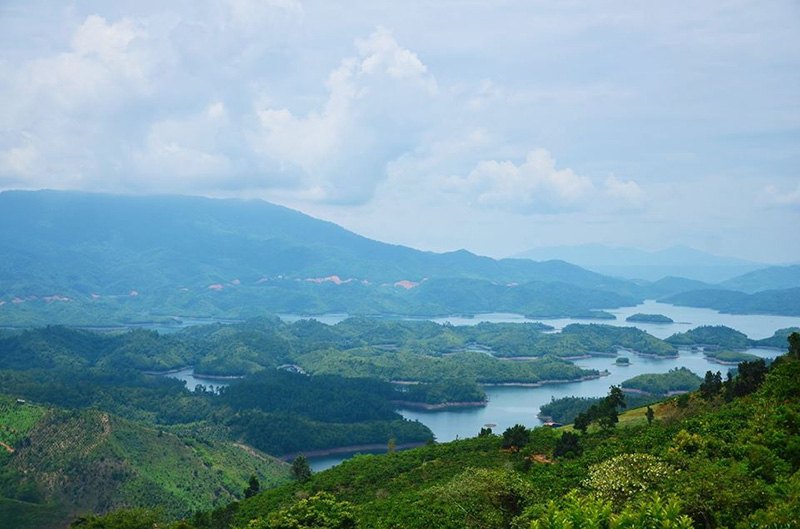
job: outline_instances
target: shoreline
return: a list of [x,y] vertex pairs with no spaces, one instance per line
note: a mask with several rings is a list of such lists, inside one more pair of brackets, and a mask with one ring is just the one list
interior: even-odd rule
[[472,407],[482,407],[488,405],[488,400],[482,401],[470,401],[448,402],[433,404],[421,402],[407,401],[392,401],[390,402],[400,408],[404,408],[421,409],[429,411],[433,411],[451,408]]
[[672,390],[665,393],[654,393],[634,388],[621,387],[622,391],[626,392],[631,393],[639,394],[649,396],[659,396],[670,397],[688,393],[694,390]]
[[193,377],[198,379],[217,380],[237,380],[244,379],[247,375],[208,375],[193,373]]
[[142,371],[143,374],[155,376],[163,376],[180,372],[189,369],[193,369],[193,366],[189,365],[191,366],[186,366],[172,369],[164,371],[152,371],[148,370]]
[[[279,456],[278,459],[285,461],[289,461],[295,458],[299,455],[303,455],[307,458],[325,457],[330,455],[353,452],[358,452],[364,450],[378,450],[385,449],[388,453],[388,443],[374,443],[370,444],[353,445],[314,450],[295,452],[290,453]],[[408,443],[399,443],[395,445],[395,450],[402,450],[424,446],[426,442],[410,442]]]
[[490,383],[479,383],[480,386],[487,387],[539,387],[545,385],[570,383],[598,379],[611,374],[607,370],[596,375],[588,375],[574,379],[560,380],[544,380],[536,382],[512,382]]

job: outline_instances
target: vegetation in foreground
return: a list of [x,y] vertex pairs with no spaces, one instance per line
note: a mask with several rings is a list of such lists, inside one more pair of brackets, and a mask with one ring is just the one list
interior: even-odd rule
[[[763,361],[740,364],[737,377],[724,381],[709,372],[699,391],[627,412],[616,421],[606,421],[602,412],[591,421],[584,434],[565,429],[512,427],[499,436],[484,428],[479,437],[379,456],[359,456],[327,471],[213,511],[199,513],[174,527],[206,529],[244,528],[453,527],[564,529],[582,527],[631,527],[654,528],[725,527],[741,529],[762,527],[797,528],[800,512],[800,334],[796,336],[789,353],[767,367]],[[74,527],[141,527],[119,525],[113,517],[125,517],[123,512],[104,517],[92,517],[75,523]],[[617,404],[623,393],[613,387],[605,403]]]

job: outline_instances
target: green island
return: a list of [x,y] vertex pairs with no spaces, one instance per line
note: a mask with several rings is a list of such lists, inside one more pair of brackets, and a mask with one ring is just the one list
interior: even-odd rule
[[661,314],[652,314],[636,313],[626,318],[626,321],[631,322],[654,323],[674,323],[673,319]]
[[625,366],[630,364],[630,359],[627,357],[617,357],[615,360],[615,364]]
[[678,346],[714,346],[729,349],[745,349],[752,343],[745,334],[729,327],[719,325],[717,326],[700,326],[683,333],[677,333],[667,338],[666,342]]
[[740,351],[722,350],[706,350],[704,353],[706,357],[717,363],[731,365],[737,365],[742,362],[750,362],[758,359],[758,356]]
[[[740,364],[737,376],[724,382],[708,374],[700,390],[637,408],[616,387],[594,405],[582,424],[557,429],[546,427],[530,429],[517,425],[499,433],[484,428],[477,437],[377,456],[358,456],[329,470],[315,474],[299,471],[293,482],[210,511],[200,511],[182,521],[170,523],[151,510],[120,511],[79,519],[73,526],[112,529],[150,527],[157,522],[174,529],[252,529],[294,527],[520,528],[631,527],[653,528],[730,527],[793,527],[797,519],[800,467],[797,448],[800,436],[792,424],[780,417],[800,414],[800,335],[796,348],[767,367],[763,361]],[[762,413],[780,408],[783,415]]]
[[683,393],[695,390],[699,388],[703,380],[689,369],[684,367],[680,368],[675,368],[666,373],[654,374],[642,374],[626,380],[621,383],[622,389],[626,391],[635,392],[652,395],[670,395],[678,393]]
[[[572,423],[576,416],[581,413],[585,413],[591,406],[596,405],[602,402],[603,397],[573,397],[552,398],[550,402],[540,407],[539,417],[544,420],[550,420],[558,423],[567,424]],[[661,401],[664,397],[661,395],[654,395],[633,393],[625,394],[625,401],[628,408],[638,408],[652,403]]]

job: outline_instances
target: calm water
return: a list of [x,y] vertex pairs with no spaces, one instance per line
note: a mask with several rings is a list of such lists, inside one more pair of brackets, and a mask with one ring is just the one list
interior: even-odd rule
[[[681,350],[679,358],[656,359],[623,352],[632,362],[627,366],[616,366],[613,357],[595,357],[575,361],[576,365],[584,368],[609,371],[609,375],[594,380],[537,387],[487,387],[488,405],[480,408],[459,408],[437,411],[399,410],[404,417],[422,422],[432,430],[437,440],[443,442],[476,435],[485,424],[494,423],[496,432],[518,423],[531,427],[542,424],[537,416],[540,406],[555,398],[567,396],[594,397],[607,395],[608,388],[636,375],[646,373],[662,373],[677,367],[687,367],[701,376],[708,370],[721,371],[724,376],[731,367],[710,362],[702,353]],[[643,304],[608,311],[616,316],[617,320],[581,320],[569,318],[549,319],[528,319],[520,315],[503,313],[483,314],[471,318],[456,316],[430,319],[431,321],[456,325],[475,325],[483,321],[494,322],[543,322],[559,330],[568,324],[593,322],[621,326],[637,327],[661,339],[701,325],[724,325],[742,331],[754,340],[769,337],[778,329],[796,326],[800,328],[800,317],[724,314],[708,309],[681,307],[646,300]],[[354,455],[354,452],[308,459],[312,469],[317,471],[329,468]],[[626,322],[625,318],[639,312],[650,314],[662,314],[675,320],[673,324],[654,324]],[[190,391],[198,384],[228,385],[227,381],[211,381],[195,378],[191,369],[169,375],[185,380]],[[335,324],[347,318],[347,314],[328,314],[313,317],[326,324]],[[749,353],[766,358],[774,358],[780,352],[766,349],[750,349]],[[280,317],[290,323],[308,317],[299,315],[285,314]]]
[[229,385],[229,384],[235,380],[222,380],[199,378],[195,376],[193,368],[187,368],[176,372],[164,374],[168,377],[177,379],[185,382],[188,390],[193,392],[197,385],[202,385],[216,392],[222,387]]
[[[637,375],[647,373],[662,373],[674,368],[685,367],[702,376],[709,370],[722,372],[723,377],[732,366],[722,365],[709,361],[702,353],[682,350],[679,358],[659,359],[624,353],[630,360],[630,366],[616,366],[613,357],[594,357],[575,361],[576,365],[586,369],[596,369],[600,371],[609,371],[609,375],[593,380],[536,387],[486,387],[489,405],[479,408],[463,408],[436,411],[400,410],[401,414],[408,419],[418,420],[432,429],[438,441],[447,441],[476,435],[485,424],[492,423],[498,425],[492,429],[498,433],[518,423],[531,427],[541,425],[542,421],[537,418],[540,406],[555,398],[570,396],[585,397],[597,397],[606,395],[610,386],[619,384],[625,380]],[[749,349],[749,353],[766,358],[774,358],[780,352],[767,349]]]
[[[471,318],[455,316],[430,319],[438,323],[449,323],[453,325],[475,325],[481,322],[541,322],[552,326],[559,330],[572,323],[599,323],[620,326],[637,327],[659,338],[666,338],[677,332],[682,332],[701,325],[723,325],[739,330],[752,339],[760,339],[772,336],[776,330],[791,327],[800,327],[800,317],[795,317],[764,315],[743,315],[725,314],[709,309],[676,306],[650,300],[636,306],[608,310],[606,311],[616,316],[616,320],[592,320],[568,318],[546,319],[529,319],[517,314],[501,313],[482,314]],[[658,324],[624,321],[627,317],[637,313],[654,314],[662,314],[674,320],[672,324]]]

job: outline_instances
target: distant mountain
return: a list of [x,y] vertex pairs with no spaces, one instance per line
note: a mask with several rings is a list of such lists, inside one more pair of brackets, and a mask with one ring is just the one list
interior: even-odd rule
[[714,309],[724,313],[739,314],[769,314],[791,316],[800,316],[800,287],[787,289],[763,291],[751,294],[736,291],[724,290],[698,290],[677,294],[660,300],[674,305]]
[[[282,311],[313,313],[340,311],[359,313],[436,314],[447,312],[506,310],[556,316],[635,303],[639,296],[636,284],[598,274],[562,261],[535,262],[527,259],[494,260],[462,250],[441,254],[378,242],[293,210],[258,200],[225,200],[180,196],[139,197],[52,191],[27,192],[0,192],[0,322],[15,325],[30,323],[79,323],[148,321],[173,315],[243,317]],[[450,303],[442,302],[441,281],[446,281]],[[539,285],[517,289],[518,285]]]
[[695,280],[678,277],[669,276],[654,282],[642,285],[641,289],[646,298],[656,299],[684,292],[696,290],[712,290],[722,288],[717,286]]
[[775,266],[761,269],[744,274],[728,280],[721,283],[720,286],[731,290],[735,290],[747,293],[754,293],[767,290],[773,290],[800,287],[800,265],[793,265],[791,266]]
[[716,283],[761,268],[766,265],[735,258],[717,256],[685,246],[676,246],[654,252],[622,247],[617,248],[596,244],[544,247],[521,252],[513,257],[540,260],[561,259],[600,273],[625,278],[655,281],[668,276],[681,277],[711,283]]

